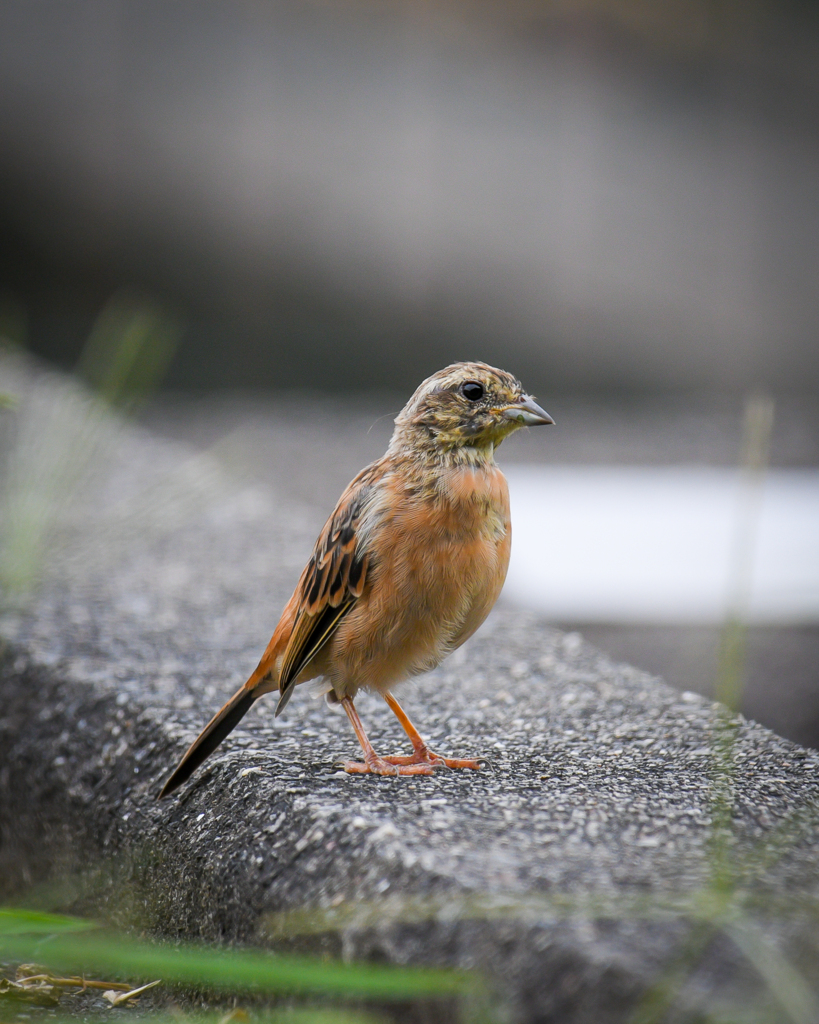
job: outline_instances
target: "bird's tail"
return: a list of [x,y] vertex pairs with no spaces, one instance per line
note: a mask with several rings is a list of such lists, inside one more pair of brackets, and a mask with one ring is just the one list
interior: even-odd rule
[[252,685],[254,677],[241,687],[215,715],[188,749],[178,765],[166,782],[159,794],[158,799],[165,797],[187,780],[196,769],[237,725],[264,691],[260,686]]

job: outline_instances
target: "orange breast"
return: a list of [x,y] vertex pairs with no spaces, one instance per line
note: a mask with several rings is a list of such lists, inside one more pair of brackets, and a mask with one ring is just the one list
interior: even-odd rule
[[437,479],[437,486],[420,494],[395,481],[381,506],[378,525],[372,530],[370,543],[374,562],[371,583],[332,639],[323,668],[339,692],[353,693],[362,686],[385,690],[401,679],[432,668],[473,633],[483,621],[500,593],[508,565],[511,539],[507,485],[499,469],[493,466],[479,469],[454,469]]

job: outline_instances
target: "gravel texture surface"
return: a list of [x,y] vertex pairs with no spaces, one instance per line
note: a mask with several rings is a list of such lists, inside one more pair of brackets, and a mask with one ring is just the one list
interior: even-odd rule
[[[742,1004],[761,1020],[783,1020],[781,975],[760,976],[759,948],[815,983],[818,961],[812,920],[819,882],[816,816],[819,756],[743,719],[733,719],[734,763],[727,777],[727,839],[715,845],[721,714],[714,704],[603,656],[576,634],[562,634],[525,614],[501,607],[473,640],[437,670],[402,689],[407,710],[436,750],[487,759],[480,773],[439,771],[433,778],[347,777],[336,764],[357,752],[346,718],[300,689],[281,720],[273,721],[273,699],[265,698],[187,786],[162,804],[153,799],[162,781],[203,723],[254,667],[324,518],[321,508],[233,473],[213,457],[104,420],[50,541],[41,589],[32,604],[2,617],[0,758],[0,885],[4,897],[37,883],[104,863],[106,882],[91,901],[97,913],[165,935],[268,943],[281,948],[320,948],[346,956],[478,968],[497,994],[499,1018],[517,1022],[625,1022],[663,966],[675,963],[696,916],[721,925],[682,974],[671,1020],[702,1020],[701,1009]],[[43,379],[34,386],[6,370],[18,392],[30,388],[13,432],[19,446],[25,419],[42,404],[79,408],[59,381]],[[358,705],[377,749],[387,752],[405,745],[384,702],[364,696]],[[731,896],[718,905],[710,884],[721,848],[732,868]]]

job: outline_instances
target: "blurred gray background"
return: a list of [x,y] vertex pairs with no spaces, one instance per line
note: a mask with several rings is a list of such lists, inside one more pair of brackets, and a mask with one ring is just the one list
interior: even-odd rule
[[[547,438],[533,434],[503,453],[507,459],[582,463],[734,465],[739,448],[742,397],[754,387],[771,391],[778,403],[771,462],[778,467],[819,466],[819,14],[815,3],[780,0],[558,0],[357,2],[157,0],[5,0],[0,7],[0,329],[41,356],[71,368],[104,302],[123,288],[148,296],[185,327],[162,394],[146,416],[153,427],[202,445],[229,433],[245,439],[256,471],[310,494],[323,516],[352,472],[383,449],[389,417],[423,377],[453,359],[482,358],[516,372],[559,422]],[[819,625],[796,623],[752,631],[746,711],[789,736],[819,745]],[[709,691],[715,670],[715,628],[568,623],[608,650],[688,688]]]
[[819,248],[819,52],[812,4],[742,0],[534,2],[356,2],[157,0],[5,0],[0,9],[0,195],[4,280],[29,311],[31,343],[38,351],[68,359],[109,290],[123,283],[136,284],[183,310],[191,327],[170,381],[180,387],[246,386],[391,387],[402,390],[444,361],[477,354],[514,368],[537,389],[743,389],[756,383],[792,392],[816,389]]

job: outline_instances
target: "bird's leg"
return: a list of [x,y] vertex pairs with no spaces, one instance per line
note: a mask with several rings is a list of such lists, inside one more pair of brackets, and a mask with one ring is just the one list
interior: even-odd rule
[[394,765],[406,765],[427,764],[435,766],[445,766],[451,768],[467,768],[477,770],[481,767],[478,760],[445,758],[430,751],[426,744],[397,700],[391,693],[387,692],[383,695],[388,705],[395,714],[410,740],[413,747],[413,755],[407,756],[388,756],[383,759]]
[[339,700],[351,723],[364,753],[365,762],[346,761],[343,765],[344,771],[355,774],[403,775],[434,774],[429,762],[419,760],[407,764],[395,763],[389,759],[382,758],[377,755],[367,736],[359,716],[354,706],[352,698],[346,696]]

